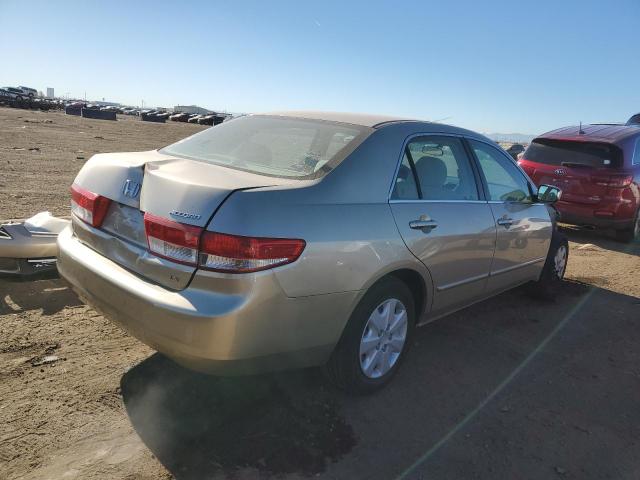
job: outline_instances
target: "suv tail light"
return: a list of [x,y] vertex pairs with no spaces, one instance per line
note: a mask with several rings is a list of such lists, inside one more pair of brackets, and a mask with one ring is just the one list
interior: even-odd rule
[[110,199],[84,189],[74,183],[71,187],[71,197],[72,195],[71,207],[72,213],[85,222],[95,227],[101,226],[110,205],[111,201]]
[[267,269],[293,262],[300,256],[306,245],[306,241],[299,239],[265,238],[237,236],[213,232],[205,232],[202,237],[201,248],[200,265],[206,269],[225,272],[253,272]]
[[244,273],[265,270],[293,262],[300,256],[306,245],[305,240],[293,239],[250,237],[239,236],[206,231],[202,228],[183,224],[147,213],[144,214],[145,230],[150,251],[159,256],[179,263],[196,266],[209,270],[231,273]]
[[629,174],[620,174],[600,175],[592,175],[592,179],[597,185],[606,187],[615,188],[625,188],[631,185],[633,181],[633,176]]
[[532,167],[524,162],[523,163],[523,159],[519,159],[517,163],[525,172],[530,178],[532,178],[535,172],[535,168]]

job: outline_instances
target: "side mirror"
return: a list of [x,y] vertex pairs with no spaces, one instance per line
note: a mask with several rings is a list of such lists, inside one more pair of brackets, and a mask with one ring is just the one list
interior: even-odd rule
[[537,200],[542,203],[548,203],[552,204],[559,200],[561,196],[562,192],[558,187],[550,185],[543,184],[538,187]]

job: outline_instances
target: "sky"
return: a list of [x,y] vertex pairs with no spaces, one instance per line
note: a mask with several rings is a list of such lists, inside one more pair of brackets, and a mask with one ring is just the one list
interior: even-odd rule
[[370,112],[444,122],[482,132],[538,134],[551,129],[579,123],[623,121],[640,110],[640,0],[431,1],[427,0],[359,1],[145,1],[28,1],[0,0],[0,44],[3,48],[0,76],[0,86],[26,85],[43,91],[54,86],[57,95],[121,102],[132,105],[165,106],[194,104],[234,112],[260,112],[278,110],[316,110]]

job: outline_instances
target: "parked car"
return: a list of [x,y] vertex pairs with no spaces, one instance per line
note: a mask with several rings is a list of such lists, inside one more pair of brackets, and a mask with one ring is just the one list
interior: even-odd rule
[[562,191],[562,197],[556,204],[561,216],[561,221],[570,224],[610,229],[614,229],[618,238],[624,242],[640,238],[640,128],[633,126],[599,124],[593,125],[566,127],[546,133],[533,140],[518,163],[537,184],[550,184],[558,186]]
[[188,123],[193,123],[197,124],[199,120],[199,119],[203,117],[203,115],[197,114],[192,116],[188,119]]
[[629,118],[629,119],[626,124],[627,125],[629,125],[640,126],[640,113],[638,113]]
[[0,100],[12,100],[14,97],[11,93],[3,89],[0,89]]
[[505,151],[511,155],[513,159],[517,161],[518,159],[519,154],[523,153],[525,151],[525,147],[522,145],[517,143],[512,145]]
[[32,98],[39,96],[37,90],[32,88],[23,86],[19,86],[18,89],[22,92],[23,92],[25,96]]
[[17,100],[23,100],[28,97],[27,96],[22,90],[12,87],[2,87],[2,90],[11,96],[12,99]]
[[203,125],[210,125],[210,126],[214,125],[214,120],[217,116],[214,114],[208,114],[210,115],[205,115],[200,117],[197,121],[198,124]]
[[58,269],[84,299],[146,343],[187,367],[202,371],[232,374],[321,365],[340,388],[367,393],[383,386],[395,374],[412,342],[413,328],[518,285],[534,281],[536,292],[555,292],[566,268],[568,241],[556,230],[551,206],[560,191],[543,185],[538,190],[512,159],[490,139],[470,131],[441,124],[370,115],[327,113],[288,112],[237,118],[154,152],[97,154],[82,167],[72,186],[72,226],[59,236]]
[[115,112],[116,114],[120,114],[122,113],[122,109],[119,107],[111,105],[107,106],[104,106],[100,107],[100,111]]
[[190,116],[190,114],[186,113],[176,113],[172,115],[168,118],[172,121],[183,122],[187,122]]

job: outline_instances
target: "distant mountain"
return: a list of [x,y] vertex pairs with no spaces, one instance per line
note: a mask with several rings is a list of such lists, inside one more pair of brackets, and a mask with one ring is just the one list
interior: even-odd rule
[[522,143],[530,143],[532,139],[536,137],[536,135],[516,133],[485,133],[485,135],[495,141],[499,142]]

